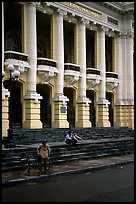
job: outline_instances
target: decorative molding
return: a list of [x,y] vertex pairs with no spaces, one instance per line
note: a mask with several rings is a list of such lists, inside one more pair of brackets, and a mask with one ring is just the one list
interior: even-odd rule
[[37,69],[38,75],[39,75],[41,79],[41,83],[45,83],[48,84],[48,82],[49,82],[51,78],[55,77],[59,72],[58,71],[56,66],[55,68],[56,64],[56,61],[54,60],[49,59],[45,58],[38,58],[38,65]]
[[85,26],[89,24],[89,20],[86,19],[82,17],[83,18],[80,18],[79,22],[85,25]]
[[85,13],[99,19],[102,19],[102,14],[91,9],[89,9],[85,7],[75,3],[76,2],[72,3],[74,2],[64,2],[62,3],[74,9]]
[[28,70],[29,68],[30,70],[30,66],[27,60],[28,56],[27,54],[17,52],[13,51],[6,51],[4,52],[5,58],[4,64],[6,68],[9,64],[13,64],[16,70],[18,70],[21,74]]
[[57,14],[61,15],[62,17],[67,15],[67,11],[65,10],[63,10],[59,8],[57,10]]
[[[100,70],[99,70],[95,68],[87,68],[86,80],[87,82],[88,88],[94,90],[95,87],[100,84],[101,80],[102,80],[100,74]],[[97,73],[98,71],[98,75]]]

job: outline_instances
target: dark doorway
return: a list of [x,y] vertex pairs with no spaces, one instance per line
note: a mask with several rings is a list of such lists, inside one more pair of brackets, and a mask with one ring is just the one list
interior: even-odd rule
[[95,92],[92,90],[87,90],[86,94],[87,98],[89,98],[91,100],[90,107],[90,122],[92,123],[92,127],[95,127],[96,125],[96,117],[95,104],[94,105],[95,99]]
[[67,119],[69,123],[69,126],[70,128],[75,127],[75,107],[74,103],[75,105],[74,100],[74,90],[71,88],[69,88],[65,87],[64,90],[64,95],[68,97],[69,99],[68,103],[67,104]]
[[41,101],[40,102],[40,119],[43,125],[43,128],[51,128],[51,106],[50,97],[51,91],[51,87],[48,85],[37,84],[37,93],[41,95],[43,97]]
[[114,123],[113,109],[113,101],[112,103],[113,99],[113,94],[108,92],[106,92],[106,99],[110,102],[109,107],[109,120],[112,127]]
[[[12,98],[11,102],[12,100],[11,104],[12,102],[11,106],[12,106],[11,112],[12,116],[12,124],[13,128],[22,128],[22,109],[21,94],[21,84],[20,82],[16,80],[17,81],[12,81],[12,90],[10,96]],[[9,89],[9,80],[5,80],[3,84],[6,89]]]

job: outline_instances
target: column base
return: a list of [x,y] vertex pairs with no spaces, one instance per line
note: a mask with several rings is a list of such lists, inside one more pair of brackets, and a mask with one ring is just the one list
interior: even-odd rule
[[77,121],[75,126],[78,128],[85,128],[92,127],[92,125],[89,119],[90,118],[89,113],[89,105],[85,103],[78,103],[77,107],[78,105],[78,121]]
[[111,125],[109,121],[109,109],[107,103],[105,104],[98,104],[98,118],[97,127],[110,127]]
[[8,108],[8,98],[6,95],[3,101],[2,99],[2,137],[7,137],[8,135],[7,131],[9,127],[9,123],[8,116],[9,118],[8,113],[9,109]]
[[53,128],[69,128],[69,124],[68,121],[54,121],[52,125]]
[[62,101],[54,101],[54,120],[52,124],[52,127],[55,128],[69,128],[69,122],[67,120],[67,104]]
[[40,120],[40,103],[38,100],[35,104],[35,99],[33,100],[28,100],[27,98],[26,103],[26,109],[25,122],[23,124],[23,128],[33,129],[34,128],[42,128],[42,122]]
[[115,112],[116,117],[115,126],[125,127],[134,128],[134,106],[132,105],[116,105],[116,114]]

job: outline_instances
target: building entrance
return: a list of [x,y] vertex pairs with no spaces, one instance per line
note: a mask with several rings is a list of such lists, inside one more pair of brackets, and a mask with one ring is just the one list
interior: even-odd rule
[[[12,105],[11,103],[12,109],[11,107],[12,120],[12,124],[13,128],[22,128],[22,107],[21,92],[22,88],[21,90],[21,83],[18,81],[12,81],[12,90],[10,96],[12,99],[11,101]],[[9,82],[10,84],[9,80],[5,80],[3,83],[3,84],[5,88],[5,89],[9,89]]]
[[92,90],[87,90],[86,94],[87,98],[89,98],[91,100],[90,107],[90,122],[92,123],[92,127],[95,127],[96,125],[96,111],[95,104],[96,98],[95,100],[96,96],[95,98],[95,92]]
[[40,102],[40,119],[43,125],[43,128],[51,128],[51,99],[50,101],[51,87],[49,85],[45,85],[39,84],[37,86],[37,93],[41,95],[43,97],[41,101]]
[[70,128],[75,127],[75,93],[74,89],[65,87],[64,90],[64,95],[68,97],[69,99],[68,103],[67,104],[67,119],[69,123],[69,126]]

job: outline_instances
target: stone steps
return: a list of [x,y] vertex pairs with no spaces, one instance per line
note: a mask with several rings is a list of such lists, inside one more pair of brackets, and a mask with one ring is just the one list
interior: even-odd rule
[[[65,138],[65,136],[69,130],[69,128],[46,128],[44,129],[14,129],[13,132],[14,142],[17,144],[29,144],[41,142],[42,140],[46,140],[49,142],[63,142]],[[94,127],[92,128],[73,128],[82,139],[87,140],[91,140],[89,139],[96,140],[105,139],[127,137],[134,137],[134,130],[130,128],[126,127]],[[3,140],[3,144],[4,142],[6,140]]]
[[[83,142],[79,143],[75,146],[71,147],[67,146],[64,142],[58,143],[49,143],[52,151],[51,152],[50,159],[52,164],[66,162],[70,162],[76,160],[85,160],[98,157],[109,156],[122,155],[129,154],[134,152],[134,138],[132,137],[123,137],[121,138],[111,139],[91,140],[84,140]],[[21,167],[20,164],[20,158],[22,158],[24,153],[27,155],[30,153],[35,152],[36,154],[36,144],[34,145],[24,145],[11,149],[3,149],[2,152],[2,171],[10,171]],[[33,165],[35,165],[35,161],[33,161]]]

